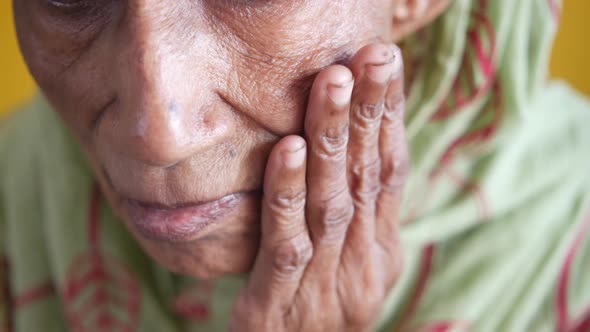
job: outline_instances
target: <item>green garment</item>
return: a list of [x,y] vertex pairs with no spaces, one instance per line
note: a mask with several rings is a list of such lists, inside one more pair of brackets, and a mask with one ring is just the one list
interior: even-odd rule
[[[384,306],[378,329],[382,331],[590,331],[590,129],[590,103],[561,83],[546,82],[546,69],[552,40],[557,27],[560,2],[548,0],[454,0],[444,16],[403,42],[407,72],[408,108],[407,126],[413,165],[404,203],[402,234],[405,271]],[[43,98],[38,99],[0,124],[0,323],[0,331],[224,331],[235,295],[247,278],[233,275],[209,283],[170,274],[145,255],[111,210],[95,186],[94,178],[77,144]]]

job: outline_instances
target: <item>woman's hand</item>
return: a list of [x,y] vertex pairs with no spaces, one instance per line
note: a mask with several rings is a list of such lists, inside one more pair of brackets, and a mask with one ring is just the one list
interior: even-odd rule
[[298,136],[286,136],[274,148],[269,158],[265,175],[262,214],[262,233],[261,246],[249,282],[237,300],[231,322],[232,331],[369,331],[376,322],[386,296],[394,284],[401,269],[401,251],[398,236],[398,213],[402,189],[408,170],[408,155],[403,123],[404,111],[402,58],[398,47],[374,44],[362,48],[354,57],[349,68],[339,65],[330,66],[317,76],[312,89],[305,122],[305,140]]

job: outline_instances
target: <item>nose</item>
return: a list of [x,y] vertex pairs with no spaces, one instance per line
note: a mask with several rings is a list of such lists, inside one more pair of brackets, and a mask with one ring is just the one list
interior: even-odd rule
[[[104,135],[112,147],[128,158],[132,158],[146,164],[163,167],[177,164],[203,150],[210,148],[224,140],[231,131],[231,116],[223,111],[214,90],[213,78],[215,74],[210,71],[213,55],[208,49],[209,40],[197,31],[193,31],[191,40],[187,40],[186,27],[178,27],[170,22],[170,13],[162,6],[157,6],[160,10],[135,8],[133,15],[125,18],[120,26],[118,48],[115,52],[118,56],[114,77],[117,90],[117,101],[110,115],[110,121],[101,121],[99,135]],[[199,29],[199,24],[194,24],[191,28]]]

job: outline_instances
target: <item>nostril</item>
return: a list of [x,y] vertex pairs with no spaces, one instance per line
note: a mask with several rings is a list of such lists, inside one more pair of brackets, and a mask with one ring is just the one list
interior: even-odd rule
[[116,104],[117,108],[105,113],[99,124],[101,133],[97,133],[98,141],[103,141],[108,148],[124,157],[149,166],[163,169],[167,169],[179,166],[200,152],[217,148],[218,144],[228,138],[233,133],[232,129],[235,124],[230,109],[215,100],[211,100],[204,95],[196,94],[187,94],[188,98],[172,98],[166,95],[167,89],[158,89],[159,94],[150,93],[151,89],[143,90],[141,95],[128,96],[129,99],[120,99]]
[[168,111],[172,114],[176,114],[178,111],[178,107],[175,101],[171,101],[168,106]]

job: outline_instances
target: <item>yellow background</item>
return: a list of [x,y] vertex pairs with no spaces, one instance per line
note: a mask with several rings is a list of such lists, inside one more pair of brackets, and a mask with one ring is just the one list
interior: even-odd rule
[[[561,26],[555,46],[551,64],[552,77],[563,78],[567,80],[579,90],[590,96],[590,45],[589,33],[590,24],[584,22],[590,12],[590,0],[564,0],[564,7]],[[12,0],[0,0],[0,114],[30,97],[34,90],[34,84],[28,73],[19,53],[14,32],[11,6]]]

